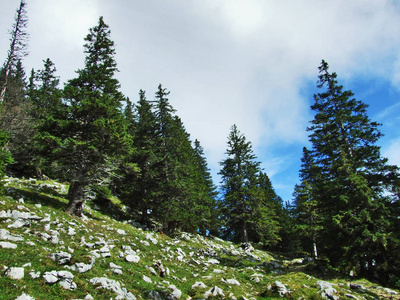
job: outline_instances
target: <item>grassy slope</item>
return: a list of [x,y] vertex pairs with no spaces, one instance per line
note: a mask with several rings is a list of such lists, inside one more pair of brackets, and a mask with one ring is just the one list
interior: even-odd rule
[[[158,291],[161,295],[172,283],[183,293],[181,299],[201,299],[205,291],[217,286],[223,290],[225,296],[217,299],[231,299],[233,295],[238,299],[272,299],[281,297],[269,291],[267,287],[277,281],[285,283],[291,292],[287,297],[295,299],[320,299],[316,282],[321,279],[327,280],[326,275],[308,272],[309,266],[301,264],[292,264],[273,254],[257,250],[252,253],[246,253],[236,245],[220,240],[185,234],[172,238],[159,233],[151,233],[157,244],[152,243],[147,232],[132,226],[127,222],[116,221],[129,217],[123,212],[122,205],[114,198],[104,210],[88,203],[85,209],[85,218],[75,218],[62,211],[67,202],[65,198],[67,187],[54,182],[45,182],[11,179],[7,185],[8,195],[0,199],[0,211],[14,210],[27,211],[42,218],[50,217],[50,221],[32,220],[29,225],[18,228],[7,228],[14,220],[7,218],[0,218],[0,227],[23,237],[24,241],[11,242],[18,245],[17,249],[0,249],[0,299],[15,299],[23,293],[27,294],[36,299],[82,299],[89,294],[95,299],[115,299],[116,293],[92,285],[89,280],[95,277],[105,277],[118,281],[138,299],[147,299],[147,295],[150,290]],[[44,272],[66,270],[65,266],[61,266],[48,256],[52,253],[66,251],[72,254],[70,265],[81,262],[88,263],[92,260],[90,251],[102,248],[105,245],[95,245],[92,249],[83,244],[82,236],[87,244],[103,240],[110,246],[111,257],[96,258],[93,268],[85,273],[72,272],[78,289],[66,290],[58,284],[46,284],[43,276]],[[361,291],[349,290],[349,279],[332,277],[328,280],[334,284],[339,296],[345,298],[344,294],[351,294],[361,299],[381,299],[390,297],[384,290],[365,280],[355,281],[368,289]],[[21,267],[28,263],[32,265],[25,267],[25,277],[17,281],[6,276],[7,269],[11,267]],[[129,246],[141,257],[139,263],[127,262],[121,254],[123,246]],[[161,261],[164,267],[169,269],[170,274],[164,277],[152,274],[151,269],[157,261]],[[42,232],[50,233],[49,229],[59,231],[59,243],[55,244],[42,238]],[[275,260],[283,267],[273,270],[267,264],[257,268],[260,263]],[[123,275],[114,273],[110,266],[110,262],[122,267]],[[206,289],[196,288],[192,290],[192,285],[200,280],[208,287]],[[28,273],[32,270],[40,273],[40,277],[33,279]],[[236,279],[241,286],[227,283],[226,279]],[[211,258],[218,259],[220,264],[206,263]],[[207,252],[216,252],[216,257],[206,256]],[[69,235],[70,228],[74,229],[77,234]],[[116,230],[124,230],[126,235],[119,234]],[[145,281],[143,276],[150,278],[151,283]],[[390,299],[400,299],[397,295]]]

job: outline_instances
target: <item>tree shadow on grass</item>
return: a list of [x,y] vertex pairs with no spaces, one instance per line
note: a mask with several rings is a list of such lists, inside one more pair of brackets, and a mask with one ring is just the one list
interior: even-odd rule
[[[25,203],[34,204],[40,204],[43,206],[51,207],[53,209],[61,211],[64,211],[67,206],[68,201],[65,197],[65,195],[57,192],[53,191],[50,195],[46,193],[46,194],[40,191],[20,188],[16,187],[8,187],[7,190],[6,195],[11,197],[17,201],[22,197]],[[96,220],[102,220],[94,216],[89,212],[85,211],[85,215],[90,218]]]

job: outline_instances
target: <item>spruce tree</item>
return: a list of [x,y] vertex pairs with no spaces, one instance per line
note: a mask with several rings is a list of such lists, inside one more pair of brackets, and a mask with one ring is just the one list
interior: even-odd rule
[[338,84],[336,73],[330,73],[328,64],[323,60],[319,68],[320,73],[318,87],[324,90],[314,96],[315,101],[311,108],[316,112],[315,116],[307,130],[311,132],[309,136],[312,144],[311,155],[315,170],[308,176],[312,177],[312,194],[315,198],[323,227],[323,231],[321,252],[328,257],[333,265],[339,267],[345,271],[354,271],[358,274],[374,277],[387,265],[388,252],[387,246],[393,236],[391,218],[393,204],[399,202],[395,195],[390,192],[393,183],[398,176],[398,168],[387,165],[387,159],[381,157],[379,148],[376,144],[382,135],[378,128],[379,124],[370,120],[367,115],[367,104],[353,98],[354,94],[350,91],[343,91],[343,86]]
[[261,170],[260,166],[260,162],[256,161],[256,157],[253,152],[251,143],[247,141],[244,135],[240,133],[236,125],[233,125],[228,138],[227,158],[219,162],[222,168],[219,173],[221,176],[221,188],[223,197],[222,214],[225,224],[224,223],[225,231],[224,236],[229,239],[238,242],[248,243],[249,239],[249,230],[259,219],[257,207],[259,199],[259,190],[257,187],[257,182],[258,176]]
[[43,69],[36,72],[32,69],[28,87],[28,94],[31,104],[31,111],[30,115],[33,120],[34,128],[34,135],[30,149],[34,155],[32,162],[38,175],[43,178],[45,174],[53,178],[57,178],[61,180],[66,180],[58,165],[54,164],[52,152],[55,146],[53,140],[48,136],[56,135],[59,129],[58,120],[66,119],[67,108],[62,99],[62,92],[59,86],[59,78],[56,74],[56,68],[53,62],[48,58],[42,62],[44,63]]
[[113,163],[115,158],[125,149],[125,123],[121,109],[125,98],[119,90],[120,84],[114,76],[117,71],[116,63],[114,58],[115,52],[114,43],[110,38],[110,31],[108,25],[104,21],[101,16],[97,26],[91,28],[85,39],[86,43],[84,47],[86,55],[84,68],[77,71],[78,77],[71,80],[67,83],[63,91],[63,102],[68,110],[53,119],[53,129],[42,134],[48,145],[52,145],[52,152],[53,158],[62,169],[66,177],[70,182],[68,196],[69,202],[66,210],[71,214],[81,216],[85,196],[86,188],[101,177],[108,176],[114,167]]

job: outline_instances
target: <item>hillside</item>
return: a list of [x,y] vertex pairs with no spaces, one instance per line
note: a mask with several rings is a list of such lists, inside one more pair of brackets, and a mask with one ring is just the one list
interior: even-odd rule
[[338,277],[334,272],[318,266],[304,258],[288,259],[280,255],[255,249],[251,246],[243,247],[219,239],[188,234],[183,232],[174,237],[169,237],[164,234],[144,230],[139,224],[133,221],[117,199],[111,199],[104,207],[88,201],[82,218],[73,217],[62,210],[66,204],[67,186],[55,182],[6,178],[7,196],[0,198],[0,299],[207,299],[271,299],[283,297],[293,299],[400,299],[397,291],[384,288],[365,280]]

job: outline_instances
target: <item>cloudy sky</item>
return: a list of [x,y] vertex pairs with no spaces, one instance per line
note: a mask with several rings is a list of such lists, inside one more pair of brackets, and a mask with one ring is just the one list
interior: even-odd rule
[[[31,68],[42,69],[42,59],[50,58],[55,64],[62,82],[75,77],[75,71],[83,67],[84,55],[82,46],[89,29],[97,24],[99,16],[103,16],[111,31],[111,38],[115,41],[122,92],[133,101],[137,101],[139,89],[145,89],[149,99],[153,97],[159,83],[171,91],[169,98],[193,139],[200,139],[217,185],[220,179],[215,175],[220,170],[219,163],[225,156],[227,137],[234,123],[253,145],[254,151],[266,172],[270,177],[277,192],[284,200],[290,200],[294,185],[298,182],[298,174],[303,146],[309,146],[306,128],[314,116],[311,110],[320,61],[324,59],[329,63],[331,71],[337,72],[340,84],[354,92],[356,99],[369,104],[368,114],[372,120],[383,123],[381,130],[386,136],[379,141],[383,154],[394,164],[400,165],[400,4],[394,0],[339,0],[335,1],[315,0],[241,0],[112,0],[27,0],[30,33],[29,56],[23,60],[28,74]],[[9,32],[19,0],[1,0],[0,5],[0,59],[4,61],[8,47]]]

